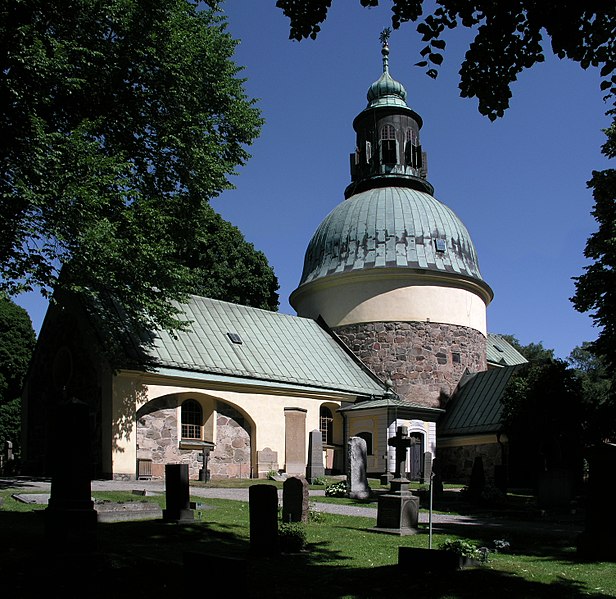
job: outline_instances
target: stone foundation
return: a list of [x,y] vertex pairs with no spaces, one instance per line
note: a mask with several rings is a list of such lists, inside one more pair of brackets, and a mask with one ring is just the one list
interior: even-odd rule
[[394,389],[403,399],[429,407],[443,407],[451,396],[465,370],[475,372],[487,370],[486,349],[486,338],[477,330],[461,326],[426,322],[378,322],[356,324],[335,328],[334,331],[368,368],[384,380],[391,379]]

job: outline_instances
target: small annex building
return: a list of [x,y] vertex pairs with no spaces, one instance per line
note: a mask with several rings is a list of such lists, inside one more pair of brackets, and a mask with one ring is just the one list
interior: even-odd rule
[[119,367],[112,368],[105,358],[104,339],[84,307],[59,299],[49,307],[38,340],[22,400],[25,468],[32,474],[49,474],[49,423],[60,400],[69,395],[89,404],[94,476],[117,479],[163,476],[166,463],[187,463],[191,479],[246,477],[263,478],[273,471],[305,476],[311,432],[320,431],[325,473],[344,473],[348,439],[361,436],[366,442],[368,475],[381,476],[395,472],[395,454],[388,441],[404,426],[410,437],[405,471],[412,480],[425,480],[435,455],[452,480],[464,477],[474,456],[484,454],[490,467],[502,466],[504,437],[499,422],[500,398],[509,376],[524,360],[504,338],[488,333],[486,312],[494,294],[480,274],[478,256],[467,228],[450,208],[436,198],[427,177],[427,155],[420,142],[421,117],[407,104],[407,91],[389,74],[389,47],[385,36],[382,40],[383,73],[368,89],[366,106],[353,121],[357,141],[351,157],[351,180],[341,201],[323,220],[308,243],[300,282],[289,298],[296,317],[196,296],[180,307],[192,327],[173,336],[161,331],[122,341]]

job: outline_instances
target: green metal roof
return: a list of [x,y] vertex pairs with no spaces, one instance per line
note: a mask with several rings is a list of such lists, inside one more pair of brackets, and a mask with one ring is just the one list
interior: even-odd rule
[[446,413],[438,422],[437,429],[438,437],[455,436],[474,434],[497,433],[502,429],[502,423],[503,407],[501,401],[505,388],[511,377],[521,366],[506,366],[502,368],[494,368],[486,371],[464,375],[459,384],[456,392],[446,408]]
[[444,409],[438,408],[428,407],[422,404],[412,402],[401,399],[395,395],[392,397],[380,397],[362,400],[344,408],[340,408],[338,411],[345,412],[362,410],[380,408],[378,409],[389,408],[394,408],[403,413],[403,411],[411,411],[416,414],[422,413],[427,414],[438,415],[444,413]]
[[380,187],[361,192],[344,201],[333,209],[316,230],[307,248],[300,285],[334,274],[385,267],[420,269],[460,275],[479,281],[489,290],[480,273],[477,254],[468,230],[451,209],[425,192],[405,187]]
[[149,359],[153,359],[159,372],[190,373],[206,373],[219,376],[231,376],[253,381],[267,382],[346,392],[365,396],[382,395],[386,387],[373,375],[338,341],[314,320],[191,295],[189,302],[180,306],[184,317],[193,323],[189,330],[177,332],[175,337],[161,331],[152,340],[152,346],[144,348]]
[[507,341],[501,335],[489,333],[486,346],[487,352],[487,362],[501,366],[511,366],[525,364],[529,361],[521,354]]

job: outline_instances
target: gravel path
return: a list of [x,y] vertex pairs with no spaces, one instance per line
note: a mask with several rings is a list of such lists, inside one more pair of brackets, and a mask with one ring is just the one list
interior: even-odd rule
[[[566,518],[561,521],[543,520],[512,520],[474,516],[439,514],[433,513],[432,518],[432,529],[439,532],[453,532],[460,527],[477,526],[494,530],[495,538],[511,530],[518,531],[522,529],[530,532],[560,535],[564,537],[576,537],[583,529],[583,523],[577,518]],[[157,494],[165,492],[164,481],[157,480],[120,481],[95,480],[91,484],[92,491],[140,491],[146,494]],[[49,481],[19,477],[17,478],[0,478],[0,488],[15,488],[17,493],[30,493],[38,491],[42,501],[46,502],[51,486]],[[377,519],[377,504],[366,506],[353,506],[313,501],[310,507],[315,511],[345,515],[362,516]],[[191,496],[206,498],[215,498],[246,501],[250,498],[248,489],[216,488],[191,486],[190,491]],[[430,525],[429,511],[421,509],[419,515],[419,525]],[[310,497],[324,496],[324,490],[310,490]],[[278,490],[279,497],[282,502],[282,490]]]

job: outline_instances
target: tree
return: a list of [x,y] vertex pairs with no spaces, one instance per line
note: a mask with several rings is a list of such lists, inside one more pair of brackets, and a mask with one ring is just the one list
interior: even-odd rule
[[195,221],[200,225],[195,232],[195,243],[186,246],[180,251],[179,258],[191,271],[191,291],[196,294],[240,304],[276,311],[279,305],[278,294],[279,283],[264,254],[255,250],[254,246],[246,241],[238,229],[220,217],[208,204],[202,207],[202,216]]
[[13,296],[25,290],[39,289],[46,298],[61,290],[96,306],[109,294],[122,309],[132,328],[176,328],[183,325],[171,300],[184,300],[194,281],[181,256],[185,247],[204,243],[198,226],[212,224],[206,202],[232,186],[228,177],[249,158],[246,148],[257,136],[263,122],[253,100],[247,98],[232,57],[237,42],[226,31],[226,24],[213,0],[201,8],[189,0],[98,0],[2,0],[0,15],[0,245],[0,288]]
[[515,336],[508,334],[502,334],[501,336],[526,358],[530,363],[537,364],[544,363],[555,358],[553,349],[544,348],[542,342],[532,343],[523,346]]
[[584,425],[584,432],[585,442],[587,446],[597,445],[603,442],[614,442],[616,438],[616,398],[613,392],[613,381],[610,375],[611,369],[607,367],[606,362],[603,357],[595,353],[594,343],[586,342],[573,349],[568,359],[570,365],[581,384],[583,405],[585,410]]
[[[554,0],[505,0],[497,2],[482,0],[436,0],[434,9],[424,17],[424,0],[392,0],[392,27],[397,30],[404,22],[417,22],[416,30],[426,44],[420,52],[420,61],[415,65],[427,69],[426,74],[434,78],[438,75],[438,67],[442,64],[446,47],[445,32],[459,26],[475,29],[476,34],[461,65],[459,86],[462,97],[478,97],[478,111],[492,120],[502,116],[508,107],[511,94],[510,86],[522,71],[544,60],[543,34],[550,38],[552,51],[560,58],[567,58],[577,62],[585,69],[591,66],[600,69],[602,79],[601,88],[612,99],[616,93],[616,78],[613,74],[616,63],[616,46],[614,42],[614,31],[616,24],[616,12],[612,3],[593,0],[587,2]],[[277,0],[276,4],[290,20],[290,39],[316,38],[333,0]],[[379,0],[360,0],[361,5],[368,8],[379,5]]]
[[[616,368],[616,169],[607,169],[601,172],[594,171],[588,185],[593,189],[594,205],[592,213],[599,226],[597,231],[590,236],[585,247],[584,256],[594,261],[584,268],[585,272],[578,277],[574,278],[576,290],[571,300],[577,311],[590,313],[594,322],[600,329],[597,339],[592,344],[592,351],[603,359],[608,369],[612,374],[612,381],[616,380],[614,373]],[[616,158],[616,123],[606,130],[607,140],[602,147],[602,152],[609,158]],[[616,390],[616,385],[611,386]]]
[[509,382],[503,398],[503,425],[510,444],[510,477],[517,484],[535,483],[541,471],[556,468],[567,468],[580,479],[582,474],[582,459],[584,446],[583,427],[585,413],[580,382],[565,361],[556,359],[542,359],[530,362],[527,367],[518,371]]
[[34,347],[36,339],[31,321],[26,310],[18,306],[5,295],[0,293],[0,450],[4,449],[5,441],[11,441],[15,452],[19,452],[21,421],[21,396],[23,383]]

